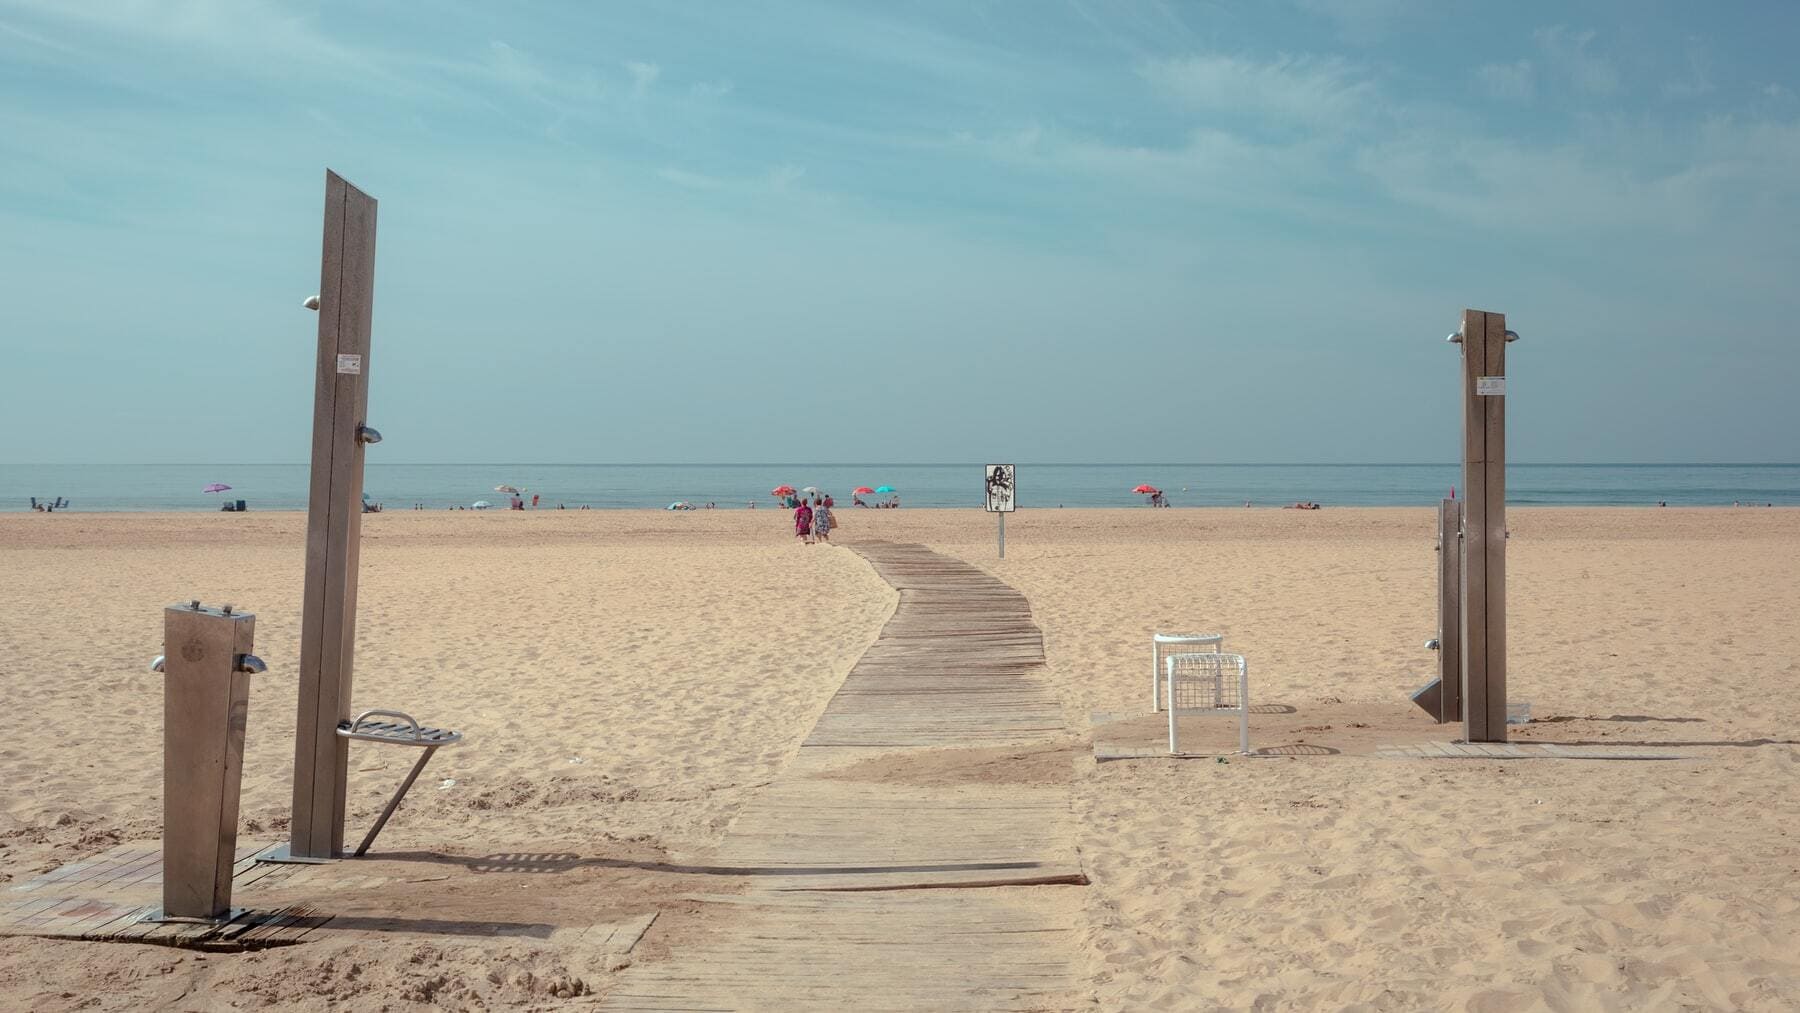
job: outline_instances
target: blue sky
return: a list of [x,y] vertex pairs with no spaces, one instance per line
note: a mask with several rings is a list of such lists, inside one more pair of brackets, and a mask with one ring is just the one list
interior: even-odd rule
[[0,462],[304,462],[308,453],[316,318],[298,304],[317,289],[323,169],[331,166],[381,201],[370,416],[389,461],[1453,461],[1459,453],[1456,350],[1442,342],[1465,306],[1502,311],[1525,339],[1509,351],[1510,454],[1518,461],[1794,461],[1800,411],[1790,330],[1800,315],[1800,79],[1791,56],[1800,4],[1304,0],[1233,3],[278,3],[265,0],[0,1]]

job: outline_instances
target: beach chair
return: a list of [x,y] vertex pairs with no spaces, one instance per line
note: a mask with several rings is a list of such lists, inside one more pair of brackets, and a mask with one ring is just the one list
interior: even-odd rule
[[1181,653],[1169,655],[1165,663],[1165,686],[1169,720],[1169,749],[1172,754],[1179,754],[1178,718],[1182,716],[1236,714],[1239,722],[1239,753],[1249,754],[1249,697],[1246,659],[1241,655],[1220,653]]
[[[421,748],[422,753],[354,853],[354,857],[363,857],[438,748],[459,744],[463,738],[460,732],[422,726],[410,716],[402,712],[386,710],[366,710],[353,720],[340,722],[336,734],[345,739]],[[401,722],[372,720],[376,718],[398,718]]]
[[1173,653],[1216,652],[1223,651],[1223,635],[1213,633],[1183,634],[1175,633],[1153,633],[1152,697],[1153,703],[1152,712],[1162,711],[1161,690],[1165,677],[1165,658]]

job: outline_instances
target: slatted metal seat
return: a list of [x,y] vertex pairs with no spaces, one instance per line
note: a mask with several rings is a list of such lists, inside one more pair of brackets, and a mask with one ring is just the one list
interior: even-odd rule
[[1236,714],[1239,722],[1239,751],[1246,755],[1250,753],[1248,720],[1249,704],[1247,661],[1242,655],[1219,653],[1183,653],[1171,655],[1166,659],[1166,686],[1169,721],[1169,748],[1171,753],[1179,753],[1177,718],[1182,716]]
[[[357,858],[364,855],[438,748],[460,744],[463,737],[459,731],[422,726],[408,714],[397,711],[374,709],[362,712],[355,719],[339,722],[336,735],[345,739],[422,748],[422,753],[354,854]],[[394,718],[400,721],[382,721],[375,718]]]
[[1223,635],[1215,633],[1153,633],[1152,697],[1154,713],[1162,710],[1161,688],[1165,680],[1165,658],[1175,653],[1216,652],[1223,651]]

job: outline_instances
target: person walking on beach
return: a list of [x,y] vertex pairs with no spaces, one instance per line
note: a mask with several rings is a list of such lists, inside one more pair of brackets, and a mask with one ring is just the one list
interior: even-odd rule
[[798,502],[794,515],[795,536],[802,540],[804,544],[812,544],[812,529],[813,511],[808,503],[803,499]]
[[812,525],[815,541],[829,543],[829,533],[834,525],[834,520],[828,500],[815,500],[812,516]]

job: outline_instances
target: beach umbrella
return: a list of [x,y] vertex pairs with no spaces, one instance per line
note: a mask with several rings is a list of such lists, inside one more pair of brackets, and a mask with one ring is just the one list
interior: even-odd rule
[[494,492],[518,495],[521,491],[520,489],[511,485],[499,485],[494,488]]
[[227,484],[221,483],[212,483],[207,485],[202,489],[203,493],[216,493],[230,490],[234,488]]
[[771,495],[779,497],[792,495],[797,491],[790,485],[783,484],[770,491]]
[[1138,494],[1150,494],[1159,491],[1148,484],[1140,484],[1131,491]]
[[853,490],[853,494],[873,494],[875,490],[866,486],[860,486]]
[[471,504],[471,508],[479,510],[488,509],[491,505],[488,501],[480,500]]
[[872,490],[876,493],[881,494],[889,494],[897,492],[897,489],[888,485],[884,485]]
[[820,490],[816,487],[808,486],[802,488],[800,491],[807,494],[818,494]]

